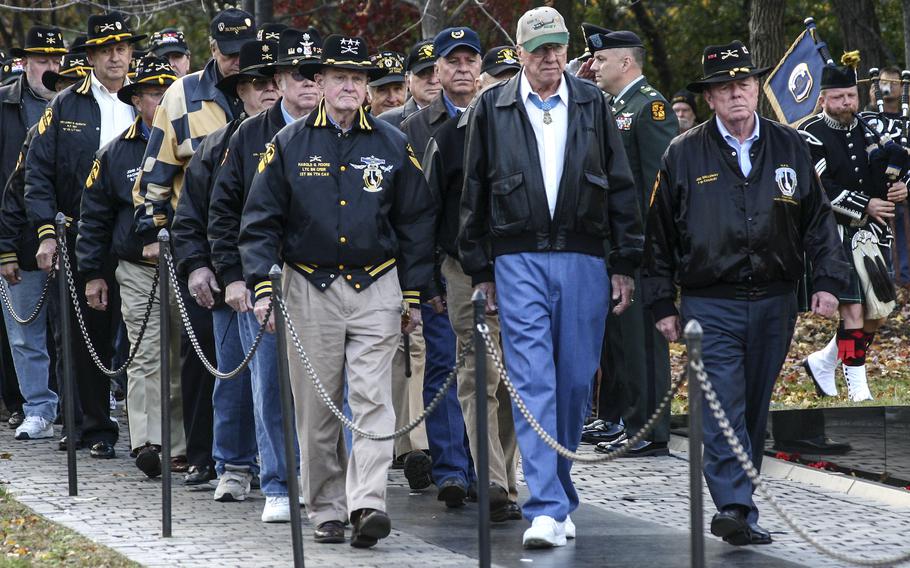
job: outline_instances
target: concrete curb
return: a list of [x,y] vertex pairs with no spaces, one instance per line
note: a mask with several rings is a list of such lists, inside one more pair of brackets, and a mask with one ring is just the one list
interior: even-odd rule
[[[762,475],[777,479],[784,479],[813,485],[824,489],[841,493],[863,499],[877,501],[887,505],[910,508],[910,491],[876,482],[852,477],[843,473],[833,472],[812,468],[799,464],[765,456],[762,465]],[[688,453],[688,439],[684,437],[673,435],[668,446],[674,451],[682,453]]]

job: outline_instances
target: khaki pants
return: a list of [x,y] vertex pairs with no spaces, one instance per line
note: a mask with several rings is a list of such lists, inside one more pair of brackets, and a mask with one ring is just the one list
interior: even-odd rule
[[[405,376],[405,353],[403,337],[399,342],[393,360],[392,375],[393,402],[396,418],[395,429],[402,428],[424,411],[423,388],[426,348],[421,324],[410,335],[411,378]],[[402,456],[413,451],[429,449],[424,421],[419,426],[395,441],[394,452],[396,456]]]
[[[290,316],[299,334],[301,343],[330,398],[338,408],[342,408],[345,376],[348,387],[348,400],[355,424],[361,429],[382,434],[391,433],[396,425],[392,401],[391,365],[396,347],[400,339],[401,291],[396,270],[392,270],[360,293],[340,279],[321,292],[293,269],[285,267],[283,278],[283,288]],[[387,475],[392,459],[393,441],[372,441],[354,434],[350,458],[346,456],[340,423],[319,397],[290,340],[288,341],[290,377],[296,405],[296,421],[300,448],[304,498],[309,519],[315,525],[332,520],[345,521],[351,512],[363,508],[385,509]]]
[[[161,350],[160,293],[156,291],[157,296],[150,315],[144,337],[127,372],[127,408],[131,448],[136,449],[148,444],[161,445],[161,439],[161,377],[160,368]],[[131,347],[135,345],[146,309],[155,271],[153,267],[121,260],[115,273],[121,292],[121,310]],[[172,290],[171,299],[170,330],[171,456],[186,455],[186,443],[182,412],[180,358],[180,318]]]
[[[508,490],[511,500],[517,500],[516,472],[518,453],[510,397],[504,384],[500,381],[498,372],[492,359],[488,355],[486,379],[490,476],[490,481]],[[458,352],[473,344],[474,318],[471,297],[473,290],[470,277],[464,273],[459,261],[447,256],[443,261],[442,272],[446,282],[449,317],[458,339]],[[477,448],[475,369],[473,353],[466,358],[463,370],[458,373],[458,396],[462,409],[471,448]],[[491,336],[499,338],[500,329],[498,317],[487,316]]]

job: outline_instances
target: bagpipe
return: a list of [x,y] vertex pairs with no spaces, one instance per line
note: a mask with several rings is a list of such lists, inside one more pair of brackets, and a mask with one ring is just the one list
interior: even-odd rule
[[857,113],[856,117],[865,130],[870,168],[873,178],[873,187],[885,193],[876,197],[884,198],[888,187],[893,183],[900,181],[907,182],[910,178],[910,148],[908,144],[910,125],[910,70],[904,70],[901,74],[901,115],[897,117],[887,115],[884,110],[884,98],[880,82],[880,73],[878,67],[870,69],[871,90],[877,111]]

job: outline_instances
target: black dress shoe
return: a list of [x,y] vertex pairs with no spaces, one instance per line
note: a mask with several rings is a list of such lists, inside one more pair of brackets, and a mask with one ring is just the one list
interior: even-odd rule
[[[63,436],[58,442],[58,451],[67,451],[67,436]],[[76,440],[75,445],[76,450],[82,449],[84,446],[82,440]]]
[[591,428],[586,429],[582,432],[581,443],[596,444],[604,442],[610,443],[619,439],[625,432],[625,427],[621,424],[604,421],[594,422]]
[[509,502],[506,507],[507,515],[507,520],[523,520],[523,515],[521,507],[515,502]]
[[389,517],[385,512],[374,509],[365,508],[353,512],[351,516],[352,517],[353,527],[351,546],[358,548],[368,548],[374,546],[379,540],[388,536],[391,531],[391,522]]
[[490,521],[499,523],[510,520],[510,514],[509,507],[510,503],[507,490],[495,484],[491,484],[489,490],[490,516]]
[[[643,440],[628,450],[628,452],[622,457],[645,457],[668,456],[670,453],[666,442],[654,442]],[[600,453],[610,453],[621,450],[627,445],[627,440],[616,443],[600,443],[595,446],[595,452]]]
[[724,541],[737,546],[741,546],[751,544],[751,532],[743,508],[737,507],[730,507],[716,513],[713,517],[711,523],[711,533],[716,536],[722,537]]
[[149,478],[154,478],[160,476],[162,472],[160,455],[157,447],[150,445],[141,449],[138,453],[135,462],[136,466],[140,470]]
[[422,490],[428,488],[432,483],[431,471],[432,467],[432,461],[423,451],[413,451],[408,454],[404,460],[404,474],[409,484],[410,489],[415,490]]
[[92,445],[90,451],[90,457],[97,459],[113,459],[116,455],[115,450],[113,445],[103,440]]
[[476,481],[470,484],[467,490],[466,502],[471,503],[476,503],[478,500]]
[[853,449],[850,443],[838,442],[821,435],[816,437],[803,439],[791,440],[776,440],[773,447],[776,451],[782,451],[792,453],[800,453],[826,455],[840,455],[848,453]]
[[13,411],[8,421],[8,425],[10,429],[15,429],[19,427],[23,422],[25,418],[23,412],[19,411]]
[[758,545],[771,544],[773,540],[769,531],[768,531],[756,523],[749,523],[749,527],[751,534],[751,544]]
[[184,478],[184,484],[192,486],[195,485],[202,485],[217,477],[213,467],[209,465],[203,466],[198,466],[194,465],[189,467],[187,475]]
[[395,469],[400,470],[404,468],[404,461],[408,454],[404,454],[402,455],[396,456],[393,460],[391,465],[391,469]]
[[455,478],[448,478],[440,484],[437,499],[445,502],[447,508],[456,508],[464,506],[467,493],[467,489],[466,484],[459,479]]
[[321,523],[314,529],[314,540],[318,543],[343,543],[345,539],[345,532],[344,525],[341,521],[333,520]]

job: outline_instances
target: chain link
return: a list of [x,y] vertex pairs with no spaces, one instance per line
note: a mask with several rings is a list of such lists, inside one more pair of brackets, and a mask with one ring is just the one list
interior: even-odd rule
[[279,308],[284,316],[287,328],[296,350],[320,398],[333,414],[343,425],[354,433],[366,439],[377,441],[385,441],[400,438],[418,426],[437,408],[447,393],[457,375],[458,369],[464,362],[466,356],[473,350],[470,345],[465,346],[456,358],[455,366],[422,413],[406,425],[389,434],[382,435],[360,429],[335,405],[318,376],[301,344],[298,334],[283,299],[278,300]]
[[14,321],[21,325],[27,325],[35,321],[40,313],[47,299],[51,281],[56,277],[57,272],[56,268],[58,256],[55,251],[52,261],[51,266],[54,267],[48,275],[43,286],[42,292],[36,305],[29,316],[22,318],[16,311],[9,296],[9,284],[4,280],[0,286],[0,297]]
[[76,289],[75,283],[67,247],[66,238],[58,239],[58,248],[64,264],[64,271],[78,324],[85,344],[94,363],[101,372],[109,377],[115,377],[123,373],[132,363],[144,338],[154,304],[159,278],[159,272],[156,266],[152,285],[145,311],[136,341],[132,346],[127,358],[121,366],[115,369],[110,369],[103,364],[89,336]]
[[[704,369],[703,361],[700,359],[689,362],[704,391],[704,397],[727,442],[753,486],[769,503],[776,512],[793,531],[822,554],[841,561],[863,566],[887,566],[904,563],[910,560],[910,551],[895,556],[878,558],[856,557],[833,549],[818,541],[797,523],[791,515],[784,510],[764,485],[760,475],[749,456],[740,442],[723,409],[716,393]],[[690,397],[698,394],[692,393],[690,388]]]
[[476,327],[483,337],[487,352],[493,360],[502,381],[519,410],[531,427],[543,441],[561,456],[569,460],[584,463],[602,463],[612,461],[623,457],[652,431],[657,421],[668,408],[672,399],[684,381],[686,375],[682,372],[673,382],[670,389],[664,396],[658,407],[642,428],[619,449],[600,455],[580,454],[568,449],[547,433],[530,411],[509,378],[501,357],[497,348],[489,332],[489,328],[486,323],[480,323]]
[[169,249],[165,248],[159,253],[164,254],[168,270],[168,274],[174,290],[178,308],[185,331],[198,358],[209,373],[218,379],[223,380],[233,379],[246,369],[250,363],[261,342],[273,308],[273,302],[269,306],[264,321],[260,327],[250,349],[245,355],[238,367],[228,372],[222,372],[214,365],[210,363],[202,349],[192,325],[180,290],[172,255]]

